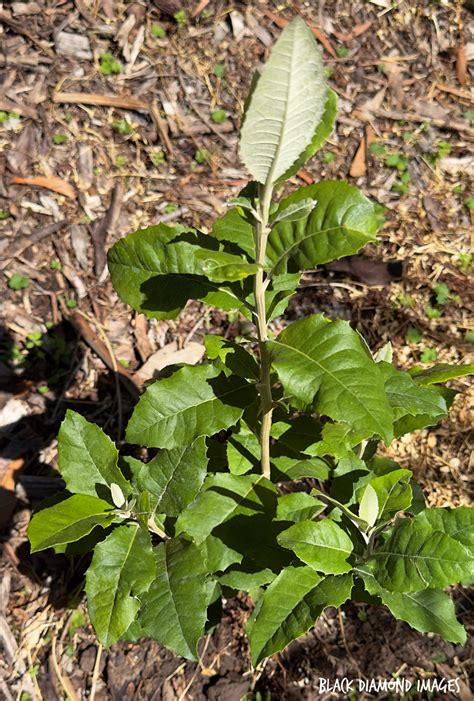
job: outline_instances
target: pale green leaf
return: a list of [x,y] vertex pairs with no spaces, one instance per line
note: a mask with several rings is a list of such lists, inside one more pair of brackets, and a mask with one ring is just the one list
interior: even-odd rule
[[288,644],[308,631],[314,624],[316,620],[328,606],[339,606],[349,598],[353,583],[352,575],[330,576],[323,579],[311,567],[287,567],[274,579],[258,602],[254,611],[247,624],[247,633],[251,644],[252,662],[254,667],[263,659],[284,649]]
[[106,647],[112,645],[127,631],[137,615],[140,606],[139,597],[147,590],[155,575],[155,563],[149,536],[136,524],[131,523],[117,528],[103,541],[96,546],[91,564],[86,574],[86,592],[90,617],[99,641]]
[[330,135],[334,127],[337,111],[337,95],[332,89],[328,88],[324,111],[320,121],[315,130],[312,140],[306,148],[291,167],[280,177],[278,182],[284,182],[297,173],[312,156],[320,149],[322,145]]
[[242,128],[240,144],[240,156],[250,173],[260,183],[273,183],[289,169],[311,141],[324,112],[327,88],[325,83],[323,62],[312,33],[301,18],[296,17],[286,27],[274,47],[253,91]]
[[295,222],[308,217],[318,202],[314,199],[309,198],[305,198],[289,205],[288,207],[279,209],[270,223],[273,225],[283,221],[291,222]]
[[218,367],[228,374],[233,374],[251,380],[259,380],[260,373],[258,364],[254,356],[240,345],[221,336],[213,335],[206,335],[204,338],[205,347],[207,356],[212,360],[218,360],[223,362]]
[[105,528],[114,522],[118,517],[113,512],[110,504],[96,497],[79,494],[70,497],[52,506],[45,508],[33,515],[28,527],[28,535],[31,546],[31,552],[36,552],[52,547],[77,541],[91,533],[96,526]]
[[270,234],[266,251],[267,263],[270,275],[307,270],[342,257],[352,255],[369,242],[375,240],[377,225],[373,204],[356,188],[343,182],[326,181],[301,188],[280,202],[279,211],[284,211],[290,207],[308,199],[316,200],[316,205],[308,215],[297,221],[282,221],[275,225]]
[[105,498],[111,500],[110,488],[113,483],[117,484],[127,496],[130,492],[130,486],[118,467],[118,451],[112,440],[95,424],[89,422],[78,413],[68,410],[65,418],[61,425],[58,438],[58,459],[60,472],[66,484],[67,489],[72,492]]
[[219,581],[222,586],[227,586],[240,591],[248,592],[258,587],[268,584],[275,579],[276,574],[266,567],[265,569],[254,572],[248,572],[238,569],[229,571],[219,576]]
[[345,321],[328,321],[321,315],[312,315],[287,327],[275,340],[268,342],[273,364],[283,385],[285,392],[308,404],[313,402],[318,412],[335,420],[343,421],[366,437],[376,434],[382,437],[387,444],[391,442],[393,415],[385,394],[383,378],[378,367],[367,353],[357,333]]
[[352,553],[353,546],[350,538],[337,524],[328,519],[316,522],[309,520],[297,523],[281,533],[278,538],[279,545],[292,550],[301,560],[314,569],[327,574],[342,574],[350,571],[352,567],[347,561]]
[[156,575],[149,589],[143,597],[140,622],[146,634],[179,655],[192,660],[197,660],[197,645],[204,632],[207,616],[207,610],[212,590],[212,583],[207,581],[200,550],[194,544],[174,539],[157,545],[154,551],[156,563]]
[[373,489],[378,499],[379,517],[387,519],[394,515],[396,512],[408,509],[412,501],[412,492],[410,484],[412,473],[410,470],[402,469],[397,469],[384,475],[376,477],[369,482],[369,486]]
[[360,500],[359,511],[359,517],[363,519],[369,526],[373,527],[377,520],[379,513],[379,503],[377,493],[370,483],[367,484]]
[[209,364],[195,367],[184,367],[169,377],[155,382],[146,389],[135,408],[127,428],[127,441],[152,447],[169,449],[190,444],[200,436],[213,434],[236,423],[242,415],[244,408],[252,402],[254,397],[254,388],[241,378],[217,376],[219,372]]

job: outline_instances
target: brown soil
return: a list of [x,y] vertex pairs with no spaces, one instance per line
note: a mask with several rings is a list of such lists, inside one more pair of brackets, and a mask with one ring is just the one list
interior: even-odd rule
[[[171,341],[180,348],[210,332],[238,336],[241,321],[192,303],[175,322],[150,322],[129,312],[114,293],[105,269],[105,250],[125,233],[158,221],[179,221],[209,229],[228,195],[236,195],[247,177],[237,157],[238,123],[251,75],[279,33],[278,24],[298,11],[323,33],[325,61],[340,102],[337,128],[321,153],[308,164],[292,186],[320,178],[346,179],[386,207],[380,245],[364,252],[364,257],[307,274],[299,292],[275,327],[316,310],[352,321],[375,349],[390,340],[401,368],[431,362],[472,362],[472,266],[469,255],[472,228],[473,112],[474,11],[471,2],[413,0],[396,3],[335,0],[296,3],[154,0],[129,3],[106,0],[7,2],[0,11],[0,113],[9,113],[0,124],[0,282],[2,298],[0,348],[0,411],[5,411],[7,429],[0,436],[0,526],[3,536],[0,594],[0,698],[89,699],[98,649],[80,594],[88,558],[29,554],[25,528],[38,499],[59,490],[55,437],[66,408],[76,409],[120,440],[140,381],[135,375],[148,357]],[[103,652],[97,664],[95,699],[213,699],[227,701],[250,699],[398,698],[400,694],[371,691],[325,691],[319,680],[387,678],[457,680],[457,691],[410,692],[412,698],[470,699],[470,645],[456,647],[433,636],[423,636],[395,621],[386,610],[348,603],[339,615],[329,609],[312,631],[253,674],[243,633],[249,602],[227,601],[222,625],[202,642],[200,665],[179,660],[153,642],[118,644]],[[431,504],[443,506],[469,503],[473,392],[463,379],[449,420],[391,445],[390,455],[413,470]],[[455,591],[458,618],[473,632],[472,592]],[[103,96],[123,96],[133,108],[103,106]],[[119,74],[103,75],[107,52],[122,66]],[[408,159],[405,171],[384,163],[388,156],[399,153]],[[28,286],[17,291],[7,284],[14,273],[29,279]],[[187,22],[180,26],[165,10],[186,9]],[[228,116],[223,124],[214,124],[211,113],[223,108]],[[122,368],[122,380],[113,380],[114,361]],[[168,31],[163,38],[153,36],[156,23]],[[447,285],[449,297],[440,302],[441,284]],[[368,147],[372,139],[386,150]],[[44,181],[20,182],[40,175]]]

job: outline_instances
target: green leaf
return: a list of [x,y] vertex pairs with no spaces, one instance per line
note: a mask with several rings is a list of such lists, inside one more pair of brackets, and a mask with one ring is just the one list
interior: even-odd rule
[[343,182],[325,181],[314,185],[301,188],[280,202],[279,213],[308,199],[316,200],[316,205],[307,216],[297,221],[282,221],[275,225],[270,234],[266,251],[267,265],[271,265],[269,275],[293,272],[310,269],[342,257],[354,254],[367,243],[374,240],[377,227],[374,206],[358,189]]
[[271,222],[274,225],[281,221],[294,222],[298,221],[304,218],[306,219],[317,204],[316,199],[306,198],[294,203],[285,208],[278,210]]
[[283,521],[300,522],[310,519],[324,510],[325,506],[323,503],[312,495],[304,492],[294,492],[279,496],[277,505],[276,520]]
[[465,644],[467,637],[464,627],[457,621],[453,602],[448,595],[438,589],[426,589],[420,592],[408,593],[391,593],[378,586],[373,577],[363,577],[366,587],[370,594],[377,595],[397,619],[405,621],[413,628],[423,633],[431,632],[440,635],[443,639],[456,644]]
[[251,380],[258,380],[260,375],[258,364],[253,354],[244,349],[241,345],[228,340],[221,336],[213,335],[208,335],[204,337],[205,348],[207,356],[212,360],[219,359],[223,363],[218,367],[223,370],[226,374],[230,373]]
[[199,546],[200,551],[202,556],[205,569],[208,573],[213,574],[220,571],[223,572],[231,565],[242,562],[243,555],[229,547],[219,538],[210,534]]
[[222,586],[227,586],[239,591],[243,591],[248,592],[269,583],[275,579],[276,574],[266,567],[265,569],[254,572],[250,572],[242,571],[239,569],[229,571],[219,577],[219,581]]
[[410,482],[412,475],[412,471],[405,469],[399,469],[373,479],[368,484],[376,494],[378,502],[378,511],[379,519],[385,519],[387,520],[397,512],[408,509],[412,501],[412,492]]
[[169,516],[178,516],[195,498],[201,487],[207,472],[207,456],[206,439],[202,436],[194,441],[191,445],[170,450],[162,450],[147,464],[141,463],[139,471],[135,476],[136,483],[140,491],[148,491],[152,498],[153,509],[157,512]]
[[411,372],[411,374],[416,383],[420,385],[428,385],[442,383],[452,379],[474,374],[474,364],[466,365],[462,366],[445,364],[439,364],[425,370],[415,369]]
[[353,567],[346,561],[352,553],[353,546],[350,538],[338,525],[329,519],[319,521],[305,521],[297,523],[281,533],[278,539],[279,544],[286,548],[291,549],[301,560],[314,569],[327,574],[342,574],[350,571]]
[[394,417],[396,421],[408,414],[412,416],[423,415],[430,418],[435,423],[447,413],[446,403],[443,398],[434,388],[419,386],[408,373],[397,370],[387,363],[381,362],[379,366],[386,381],[385,386],[389,401],[394,411]]
[[360,500],[359,513],[359,517],[363,519],[369,526],[373,527],[377,520],[379,513],[379,506],[378,497],[376,492],[369,482],[369,484],[367,484]]
[[178,518],[176,524],[176,531],[177,535],[184,533],[191,537],[198,545],[204,541],[217,526],[237,516],[253,516],[257,514],[274,514],[276,509],[276,495],[275,486],[261,475],[234,475],[223,473],[218,473],[208,477],[201,492],[196,499]]
[[337,111],[337,95],[332,89],[328,88],[325,106],[321,120],[317,126],[311,141],[295,162],[280,178],[278,182],[284,182],[297,173],[304,165],[320,148],[332,132],[334,127]]
[[427,508],[420,512],[416,517],[417,522],[428,524],[434,530],[443,532],[470,549],[474,548],[474,507],[461,506],[454,508]]
[[324,112],[327,90],[324,78],[324,65],[312,33],[301,18],[296,17],[286,27],[274,47],[253,91],[241,131],[240,150],[241,159],[249,171],[258,182],[272,184],[289,169],[311,141]]
[[[156,318],[175,318],[189,299],[200,299],[211,305],[228,310],[239,309],[242,305],[230,283],[223,287],[220,283],[210,280],[205,270],[206,255],[202,251],[203,247],[215,259],[219,257],[218,244],[213,238],[183,227],[171,227],[161,224],[137,231],[118,241],[108,252],[108,264],[114,288],[122,299],[134,309]],[[232,262],[226,257],[227,264],[245,265],[238,256],[232,256]],[[240,276],[232,269],[232,278]],[[216,270],[216,277],[220,277]]]
[[136,524],[130,523],[117,528],[103,541],[96,546],[91,564],[86,574],[86,589],[90,618],[100,642],[106,647],[112,645],[127,631],[137,615],[140,605],[138,597],[147,590],[155,575],[155,563],[149,536]]
[[231,209],[226,214],[215,221],[212,230],[212,236],[219,241],[222,241],[237,245],[248,257],[252,261],[256,259],[255,244],[255,233],[252,225],[247,219],[239,213],[238,209]]
[[236,423],[241,416],[245,407],[250,404],[254,397],[254,390],[245,380],[234,377],[217,377],[218,371],[209,364],[195,367],[184,367],[169,377],[155,382],[146,389],[135,408],[127,428],[126,436],[128,442],[154,447],[171,449],[189,444],[201,435],[211,435]]
[[110,504],[96,497],[81,494],[72,496],[48,508],[45,508],[33,515],[28,527],[28,535],[31,546],[31,552],[35,552],[49,548],[77,541],[91,533],[96,526],[107,528],[117,517],[111,509]]
[[61,425],[58,438],[58,459],[60,472],[69,491],[86,495],[104,497],[111,500],[109,489],[113,483],[119,485],[126,496],[131,492],[130,485],[123,476],[117,464],[118,458],[118,452],[114,443],[97,425],[89,422],[78,413],[68,410],[65,418]]
[[333,419],[347,422],[353,429],[368,437],[375,433],[383,438],[387,444],[391,442],[393,415],[385,394],[383,379],[378,367],[368,355],[358,334],[345,321],[328,321],[321,315],[313,315],[288,326],[275,340],[269,342],[272,362],[287,393],[308,404],[313,401],[318,412]]
[[227,442],[227,455],[229,470],[233,475],[242,475],[259,466],[260,454],[260,445],[258,437],[241,421],[239,433],[232,433]]
[[352,575],[330,576],[323,579],[311,567],[287,567],[274,579],[258,602],[254,611],[247,624],[247,633],[251,644],[252,662],[254,667],[263,659],[284,649],[288,644],[308,631],[327,606],[339,606],[349,598],[353,584]]
[[256,273],[259,266],[254,263],[249,263],[238,256],[224,251],[214,251],[206,249],[200,249],[195,252],[194,256],[195,260],[201,264],[202,272],[206,275],[208,279],[214,282],[223,282],[227,281],[232,282],[238,281]]
[[430,526],[414,519],[405,518],[397,521],[387,540],[379,545],[368,562],[379,584],[384,588],[393,592],[414,592],[429,588],[441,588],[460,582],[466,577],[474,574],[474,558],[459,542],[439,531],[433,531]]
[[197,645],[204,632],[207,616],[207,609],[213,585],[207,581],[200,551],[195,545],[176,539],[159,544],[154,550],[156,565],[156,576],[142,600],[142,608],[140,622],[146,634],[179,655],[192,660],[197,660]]

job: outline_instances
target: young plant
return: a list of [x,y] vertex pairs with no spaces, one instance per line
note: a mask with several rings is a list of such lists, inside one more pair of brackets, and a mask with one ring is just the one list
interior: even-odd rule
[[240,146],[242,160],[253,178],[208,235],[188,227],[151,226],[123,238],[109,250],[108,262],[115,290],[133,309],[156,319],[175,319],[190,299],[245,317],[255,330],[237,343],[216,335],[205,337],[207,360],[199,366],[183,366],[146,387],[125,430],[127,443],[151,449],[146,463],[132,456],[133,448],[120,455],[114,443],[100,428],[69,410],[59,432],[59,467],[67,489],[63,500],[35,513],[28,530],[33,552],[52,547],[61,552],[94,550],[85,585],[91,620],[102,645],[149,636],[183,657],[196,660],[199,638],[215,624],[220,598],[246,591],[256,604],[247,624],[254,666],[311,628],[324,609],[352,599],[382,603],[417,630],[433,632],[459,644],[467,639],[444,587],[474,579],[472,508],[428,508],[410,470],[376,453],[379,445],[443,419],[456,392],[440,384],[473,371],[474,367],[439,366],[405,373],[392,366],[390,344],[373,354],[359,333],[347,323],[315,314],[292,323],[276,336],[270,323],[283,313],[303,271],[354,253],[376,237],[377,217],[373,203],[345,182],[329,181],[303,187],[278,200],[274,195],[322,145],[334,126],[337,96],[326,86],[321,56],[305,23],[297,18],[284,30],[263,70],[254,80],[243,123]]

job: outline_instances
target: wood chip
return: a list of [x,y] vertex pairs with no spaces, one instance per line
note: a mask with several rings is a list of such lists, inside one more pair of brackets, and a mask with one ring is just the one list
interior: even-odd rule
[[463,45],[457,49],[456,56],[456,75],[459,82],[461,86],[465,86],[467,81],[467,64],[466,53],[464,45]]
[[23,177],[13,176],[11,180],[12,184],[26,185],[48,189],[71,199],[76,199],[76,193],[74,188],[66,181],[56,176],[41,176]]
[[183,363],[190,365],[196,365],[202,358],[204,354],[204,346],[196,342],[190,342],[182,349],[178,349],[178,345],[175,340],[157,351],[149,358],[135,375],[135,379],[140,382],[144,382],[155,377],[163,369],[168,366]]
[[84,60],[91,61],[93,57],[88,37],[84,35],[76,34],[69,32],[59,32],[55,37],[55,44],[56,52],[61,55],[80,60]]

